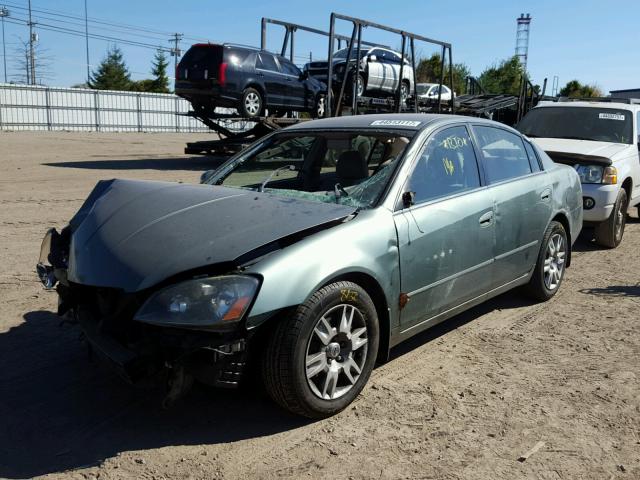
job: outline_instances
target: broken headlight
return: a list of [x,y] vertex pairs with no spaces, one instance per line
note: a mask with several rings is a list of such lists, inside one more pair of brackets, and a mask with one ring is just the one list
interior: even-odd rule
[[225,276],[188,280],[165,288],[155,293],[148,299],[134,316],[134,320],[146,323],[164,326],[221,330],[232,330],[248,309],[258,289],[259,281],[253,277],[241,275],[229,275]]

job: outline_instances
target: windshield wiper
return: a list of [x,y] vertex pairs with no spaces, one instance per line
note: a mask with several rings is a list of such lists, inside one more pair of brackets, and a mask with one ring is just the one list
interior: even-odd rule
[[279,172],[286,170],[293,171],[297,170],[296,169],[295,165],[285,165],[287,166],[280,167],[275,170],[268,175],[262,182],[258,190],[259,192],[263,192],[265,187],[271,180],[274,176],[278,176]]

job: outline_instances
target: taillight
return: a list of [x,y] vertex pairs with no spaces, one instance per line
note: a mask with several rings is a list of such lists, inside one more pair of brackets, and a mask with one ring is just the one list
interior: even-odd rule
[[226,82],[226,72],[228,65],[227,63],[221,63],[219,67],[219,72],[218,79],[220,86],[224,86]]

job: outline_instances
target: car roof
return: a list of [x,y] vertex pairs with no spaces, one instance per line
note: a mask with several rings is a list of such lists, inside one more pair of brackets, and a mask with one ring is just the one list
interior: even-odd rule
[[383,129],[404,130],[417,132],[431,125],[450,123],[457,121],[462,122],[484,123],[505,128],[516,132],[512,128],[494,121],[473,117],[459,115],[439,114],[404,113],[393,113],[389,114],[374,114],[334,117],[303,122],[287,127],[286,131],[301,130],[330,129],[353,129],[364,130],[368,129],[377,130]]
[[546,101],[542,101],[534,108],[565,107],[584,107],[611,108],[624,109],[634,111],[640,109],[640,106],[636,104],[631,104],[619,102],[610,102],[588,101],[576,101],[564,102]]

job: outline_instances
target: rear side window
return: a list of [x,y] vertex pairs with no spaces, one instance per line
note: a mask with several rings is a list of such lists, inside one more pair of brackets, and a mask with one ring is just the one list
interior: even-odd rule
[[280,72],[273,56],[267,53],[262,52],[258,54],[258,60],[255,68],[277,72]]
[[525,140],[524,143],[527,154],[529,158],[530,165],[533,172],[537,172],[541,170],[539,159],[533,147],[529,142]]
[[464,125],[445,129],[432,136],[427,143],[409,179],[408,190],[415,193],[414,200],[416,204],[478,188],[480,183],[477,161],[470,137]]
[[485,169],[489,185],[490,184],[523,176],[531,173],[532,171],[528,156],[525,150],[523,142],[520,136],[499,128],[480,126],[474,126],[477,138],[479,147],[483,153]]

